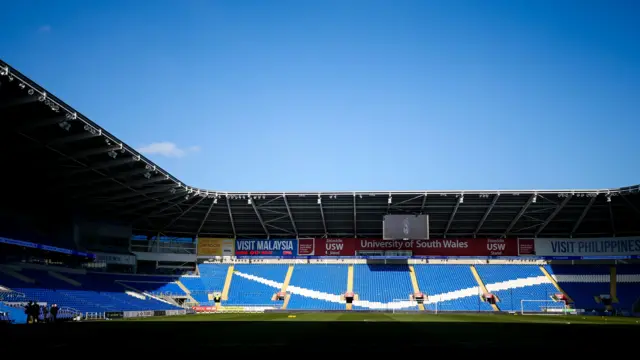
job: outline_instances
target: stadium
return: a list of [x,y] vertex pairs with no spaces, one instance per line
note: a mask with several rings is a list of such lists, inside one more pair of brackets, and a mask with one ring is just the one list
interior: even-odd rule
[[[91,336],[118,331],[120,347],[135,346],[144,337],[170,332],[176,341],[191,341],[194,345],[184,353],[205,347],[246,346],[246,350],[309,348],[324,343],[328,336],[341,337],[355,347],[369,346],[372,336],[384,334],[385,342],[431,348],[521,348],[542,336],[564,339],[550,343],[554,348],[575,343],[596,332],[609,339],[637,329],[640,306],[640,186],[605,189],[446,191],[312,192],[257,193],[217,191],[188,186],[8,64],[0,60],[0,116],[4,130],[0,134],[4,194],[0,216],[0,311],[5,339],[20,342],[36,333],[45,342],[62,341],[50,327],[26,323],[51,322],[50,306],[59,307],[56,322],[78,341],[64,345],[83,348]],[[29,300],[44,308],[35,317],[24,312]],[[237,340],[249,332],[262,340]]]

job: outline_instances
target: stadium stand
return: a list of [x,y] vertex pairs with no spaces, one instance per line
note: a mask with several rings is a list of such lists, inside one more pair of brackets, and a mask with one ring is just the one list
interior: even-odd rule
[[[556,294],[557,290],[554,286],[540,270],[538,265],[485,265],[475,266],[482,279],[485,283],[488,290],[499,299],[498,307],[503,311],[521,311],[524,305],[524,310],[531,311],[541,311],[540,306],[553,306],[552,296]],[[538,300],[539,302],[522,302],[522,300]],[[543,303],[542,300],[548,301]]]
[[418,265],[414,266],[419,286],[421,290],[428,299],[428,305],[426,309],[442,311],[492,311],[491,305],[481,300],[481,292],[475,279],[472,274],[468,265],[435,265]]
[[385,309],[390,305],[399,308],[408,308],[412,307],[417,309],[417,305],[409,303],[410,297],[413,292],[409,271],[407,265],[363,265],[359,264],[354,266],[354,285],[353,292],[359,295],[359,300],[354,303],[354,309],[362,309],[366,308],[377,309]]
[[345,294],[347,283],[348,269],[348,265],[332,264],[321,264],[317,265],[301,264],[295,266],[289,286],[289,290],[293,289],[296,293],[291,295],[291,299],[288,305],[288,309],[293,310],[345,310],[345,302],[341,298],[341,294]]
[[257,264],[253,265],[241,264],[237,264],[235,268],[229,294],[229,299],[225,304],[234,305],[243,305],[274,306],[273,295],[280,291],[283,282],[286,276],[289,266],[285,264],[271,264],[267,265]]
[[[515,191],[439,191],[284,193],[217,192],[188,186],[4,62],[0,61],[0,118],[7,119],[0,134],[0,165],[6,169],[20,169],[3,178],[9,191],[0,206],[0,321],[25,322],[24,301],[61,305],[61,318],[130,311],[163,312],[200,306],[213,307],[306,310],[368,310],[490,312],[544,311],[558,308],[558,294],[565,293],[574,309],[634,311],[640,298],[640,269],[631,256],[589,265],[572,263],[580,260],[547,259],[533,248],[522,252],[521,242],[535,243],[538,239],[616,239],[639,236],[640,187],[583,190]],[[361,255],[354,245],[351,253],[343,255],[341,246],[382,238],[381,219],[388,214],[429,214],[430,236],[435,239],[467,239],[450,253],[436,247],[428,254],[383,263],[353,258]],[[273,256],[269,250],[240,254],[234,244],[236,239],[251,239],[307,241],[305,253],[291,246]],[[207,253],[195,247],[205,240],[226,239],[231,248],[213,247]],[[425,297],[423,307],[409,298],[419,290]],[[464,250],[482,241],[481,256]],[[316,246],[315,240],[335,238],[345,240]],[[503,252],[507,238],[515,241],[510,253]],[[373,252],[403,258],[398,250]],[[354,293],[354,304],[346,304],[345,293]],[[491,305],[486,296],[493,295],[498,301]]]
[[600,295],[610,294],[610,270],[609,266],[603,265],[548,265],[544,267],[555,278],[559,285],[572,299],[576,308],[585,309],[600,309],[604,307],[600,305],[601,301],[597,299]]

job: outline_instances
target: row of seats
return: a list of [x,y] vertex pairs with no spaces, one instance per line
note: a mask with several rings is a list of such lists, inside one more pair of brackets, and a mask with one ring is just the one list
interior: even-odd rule
[[[81,313],[99,313],[113,311],[153,310],[167,310],[180,308],[172,304],[141,293],[147,290],[153,291],[168,289],[175,291],[173,285],[176,278],[102,274],[57,272],[29,269],[12,269],[0,271],[0,286],[24,295],[24,301],[30,301],[44,302],[48,304],[56,304],[60,307],[67,307]],[[13,302],[5,298],[5,302]]]
[[[475,265],[480,285],[469,265],[443,264],[426,264],[414,265],[415,275],[413,279],[408,265],[353,265],[353,278],[349,285],[349,265],[335,264],[236,264],[230,277],[228,295],[223,301],[223,306],[277,306],[283,302],[273,301],[274,294],[280,291],[291,267],[292,271],[287,291],[289,295],[288,310],[342,310],[346,308],[342,296],[350,286],[357,296],[353,309],[419,309],[415,304],[408,301],[414,290],[414,283],[427,297],[425,309],[444,311],[493,311],[492,306],[482,298],[482,285],[498,299],[497,306],[501,311],[537,310],[559,306],[551,298],[559,292],[553,278],[574,302],[576,308],[587,309],[603,308],[597,296],[615,293],[614,308],[631,309],[640,297],[640,266],[618,266],[616,270],[618,280],[614,289],[610,282],[611,270],[609,266],[544,266],[551,279],[536,265]],[[229,271],[230,264],[200,264],[198,276],[184,276],[180,277],[45,271],[32,269],[11,269],[0,271],[0,286],[24,294],[26,300],[33,300],[75,309],[81,313],[138,310],[170,310],[178,307],[148,294],[181,298],[191,297],[201,305],[213,305],[212,293],[223,293]]]
[[[552,280],[536,265],[504,265],[484,264],[475,266],[479,277],[486,289],[497,297],[499,311],[538,311],[561,306],[552,298],[560,292]],[[427,265],[414,265],[416,280],[419,290],[428,296],[425,308],[442,311],[493,311],[491,305],[482,298],[483,292],[469,265],[431,264]],[[287,309],[315,309],[319,310],[344,309],[345,305],[340,296],[347,291],[348,265],[306,264],[295,264],[287,292],[291,295]],[[352,289],[359,297],[354,303],[354,309],[404,308],[418,308],[412,304],[398,305],[409,300],[409,296],[414,292],[408,265],[368,265],[358,264],[353,266],[354,272]],[[228,298],[222,305],[278,306],[273,300],[273,295],[280,291],[289,267],[287,264],[236,264],[230,284]],[[611,293],[610,266],[597,266],[547,265],[546,270],[575,302],[575,308],[594,309],[604,307],[596,301],[596,296]],[[212,298],[206,294],[223,291],[229,264],[201,264],[199,277],[182,277],[181,282],[190,290],[193,297],[202,304],[213,304]],[[638,280],[617,283],[618,302],[613,306],[629,310],[640,297],[640,266],[618,266],[618,274],[637,275]]]

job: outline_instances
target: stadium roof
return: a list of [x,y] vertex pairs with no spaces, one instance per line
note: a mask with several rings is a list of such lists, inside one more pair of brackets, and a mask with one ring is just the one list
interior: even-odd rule
[[430,214],[431,237],[587,237],[640,235],[640,186],[610,189],[439,191],[270,192],[231,192],[200,189],[186,185],[92,121],[5,63],[0,60],[0,117],[3,129],[0,133],[1,152],[0,159],[4,171],[3,182],[8,199],[20,200],[25,206],[70,209],[132,224],[136,233],[158,234],[173,236],[288,238],[293,237],[381,237],[383,214]]

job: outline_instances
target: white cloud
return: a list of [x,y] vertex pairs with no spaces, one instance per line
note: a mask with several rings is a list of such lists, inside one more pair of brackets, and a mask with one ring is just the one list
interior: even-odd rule
[[144,155],[158,155],[171,158],[180,158],[185,156],[190,153],[198,152],[201,148],[198,146],[190,146],[186,148],[181,148],[174,143],[170,142],[155,142],[142,147],[137,150]]
[[44,33],[52,32],[51,31],[52,29],[50,25],[43,25],[39,27],[39,32]]

